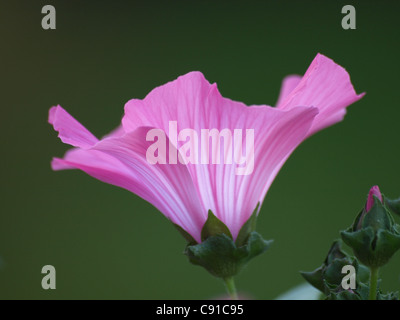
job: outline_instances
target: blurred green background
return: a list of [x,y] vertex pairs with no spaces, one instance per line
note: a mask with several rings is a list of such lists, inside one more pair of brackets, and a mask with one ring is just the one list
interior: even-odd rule
[[[400,140],[399,123],[400,23],[398,1],[179,1],[172,2],[132,1],[1,1],[0,2],[1,140],[0,288],[0,299],[208,299],[224,293],[223,283],[211,276],[204,269],[189,264],[183,253],[185,242],[172,226],[155,208],[129,192],[100,182],[78,171],[53,172],[49,166],[52,156],[62,156],[67,149],[47,122],[48,108],[59,103],[97,136],[101,137],[119,124],[125,102],[132,98],[142,98],[153,88],[192,70],[201,70],[210,82],[217,82],[223,96],[250,104],[275,104],[282,78],[291,73],[303,74],[318,51],[326,55],[348,69],[358,93],[367,91],[365,98],[349,108],[345,121],[321,132],[304,142],[287,161],[268,193],[258,221],[258,231],[266,238],[276,240],[270,251],[256,259],[236,278],[239,291],[257,299],[271,299],[303,281],[298,270],[312,270],[321,264],[333,240],[337,238],[340,230],[348,227],[363,205],[369,188],[376,183],[388,197],[400,196],[399,173]],[[382,270],[384,290],[400,290],[400,253]],[[57,29],[45,31],[41,27],[41,7],[46,4],[53,4],[57,11]],[[357,11],[357,30],[341,29],[342,6],[353,3]],[[57,269],[57,290],[43,290],[41,268],[49,263]]]

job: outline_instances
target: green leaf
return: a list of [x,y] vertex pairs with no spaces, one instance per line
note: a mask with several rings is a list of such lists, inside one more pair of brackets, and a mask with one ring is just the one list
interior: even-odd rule
[[236,243],[237,246],[241,246],[245,244],[247,241],[251,232],[255,231],[256,225],[257,215],[260,204],[260,202],[258,202],[256,207],[249,219],[247,220],[240,230],[235,243]]
[[226,225],[220,220],[215,216],[211,210],[209,210],[208,213],[208,218],[203,227],[201,233],[201,240],[204,241],[210,237],[212,236],[224,234],[231,238],[232,240],[232,237],[231,233]]

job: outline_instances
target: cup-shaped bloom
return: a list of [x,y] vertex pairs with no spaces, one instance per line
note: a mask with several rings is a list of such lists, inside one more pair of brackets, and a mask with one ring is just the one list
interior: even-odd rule
[[342,120],[348,105],[360,99],[363,95],[357,95],[346,70],[325,56],[318,53],[303,77],[290,76],[284,80],[277,106],[257,105],[248,106],[221,96],[215,84],[210,84],[200,72],[191,72],[152,90],[143,100],[133,99],[126,103],[122,124],[117,130],[99,140],[71,116],[60,105],[50,109],[49,121],[54,127],[62,141],[75,147],[62,158],[53,158],[52,165],[54,170],[77,168],[102,181],[127,189],[151,203],[169,219],[199,243],[203,241],[201,233],[210,211],[226,226],[232,239],[236,240],[242,227],[249,219],[258,204],[262,202],[277,173],[295,148],[304,140],[315,132]]
[[365,206],[357,216],[352,226],[345,231],[340,232],[344,242],[352,248],[356,257],[365,265],[369,267],[376,268],[380,267],[386,264],[396,251],[400,249],[400,225],[396,224],[386,205],[384,196],[381,193],[378,186],[374,186],[370,189]]

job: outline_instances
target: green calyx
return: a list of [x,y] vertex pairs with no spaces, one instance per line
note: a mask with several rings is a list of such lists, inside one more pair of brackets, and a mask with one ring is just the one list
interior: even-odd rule
[[380,267],[386,264],[394,254],[400,247],[400,228],[395,222],[392,216],[387,208],[379,199],[375,198],[374,206],[367,212],[363,209],[355,220],[352,226],[346,230],[341,232],[341,236],[344,242],[353,249],[355,256],[364,264],[369,267],[376,268]]
[[232,277],[239,273],[241,270],[251,259],[267,250],[272,242],[263,240],[261,236],[257,232],[252,232],[249,238],[247,245],[238,248],[230,237],[224,234],[215,235],[210,237],[202,243],[197,245],[187,246],[184,253],[188,256],[189,260],[192,264],[202,266],[214,276],[225,279]]
[[213,214],[210,209],[208,214],[208,218],[201,232],[202,243],[196,243],[192,237],[182,233],[188,242],[188,244],[185,249],[184,254],[188,256],[189,260],[192,264],[202,266],[214,276],[225,279],[233,277],[242,270],[245,265],[253,258],[264,252],[271,246],[272,240],[264,240],[261,235],[254,231],[255,229],[257,213],[259,205],[258,204],[252,215],[240,230],[236,241],[234,241],[230,231],[226,225]]

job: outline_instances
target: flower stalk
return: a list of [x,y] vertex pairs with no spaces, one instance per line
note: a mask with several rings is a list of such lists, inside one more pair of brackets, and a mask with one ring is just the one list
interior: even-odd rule
[[369,296],[369,300],[376,300],[377,294],[377,290],[378,278],[379,268],[370,267],[370,287]]
[[232,301],[233,300],[238,300],[238,297],[235,285],[234,279],[233,277],[229,277],[224,279],[225,285],[227,289],[229,295]]

